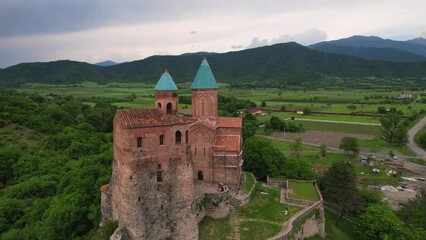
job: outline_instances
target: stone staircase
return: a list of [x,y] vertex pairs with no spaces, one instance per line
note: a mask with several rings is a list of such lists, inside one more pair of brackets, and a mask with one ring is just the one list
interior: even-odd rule
[[234,208],[240,205],[241,203],[242,202],[238,199],[234,197],[233,197],[230,202],[231,206],[235,207]]

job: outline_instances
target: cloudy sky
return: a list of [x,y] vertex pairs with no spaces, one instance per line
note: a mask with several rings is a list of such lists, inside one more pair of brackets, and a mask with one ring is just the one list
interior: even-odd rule
[[67,59],[93,63],[106,60],[121,62],[142,59],[152,55],[177,54],[200,51],[219,52],[232,51],[283,42],[294,41],[304,45],[356,35],[372,35],[399,40],[405,40],[421,36],[426,37],[426,0],[420,0],[249,0],[70,0],[0,0],[0,69],[22,62],[47,61]]

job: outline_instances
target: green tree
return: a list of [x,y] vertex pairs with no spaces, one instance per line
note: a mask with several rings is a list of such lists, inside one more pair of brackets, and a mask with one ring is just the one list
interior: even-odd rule
[[244,120],[243,123],[243,130],[242,128],[243,134],[243,139],[244,141],[250,137],[256,135],[257,125],[256,121],[252,121]]
[[415,229],[423,232],[423,235],[426,236],[426,190],[422,190],[416,194],[416,198],[412,199],[406,204],[398,211],[398,215],[404,223],[408,225],[411,229]]
[[270,141],[266,139],[258,137],[250,137],[244,144],[244,148],[243,157],[245,161],[243,166],[245,171],[251,172],[257,177],[261,179],[266,179],[266,176],[276,176],[283,172],[285,162],[285,158],[282,152],[277,149],[273,147]]
[[359,146],[358,142],[356,138],[349,137],[346,137],[342,138],[339,148],[342,150],[347,154],[349,154],[351,151],[353,156],[357,155],[359,152]]
[[426,132],[421,133],[418,137],[418,139],[419,145],[423,147],[424,148],[426,148]]
[[360,196],[358,191],[356,187],[356,177],[355,172],[353,168],[349,163],[342,161],[337,161],[339,162],[334,162],[328,170],[324,175],[323,183],[324,189],[324,196],[325,200],[335,206],[337,213],[336,223],[338,224],[340,219],[344,214],[357,209],[360,203]]
[[277,130],[284,131],[285,127],[285,123],[278,118],[279,117],[273,116],[272,116],[269,121],[271,125],[272,129]]
[[325,144],[322,144],[320,148],[320,153],[322,157],[326,157],[327,152],[327,148]]
[[285,110],[286,112],[286,108],[283,104],[280,109],[280,110],[284,112]]
[[292,148],[291,149],[295,155],[297,160],[300,160],[302,155],[303,146],[302,145],[302,140],[304,140],[300,137],[296,137],[290,148]]
[[266,101],[262,100],[261,105],[261,107],[266,107],[267,105],[266,106]]
[[379,119],[381,120],[380,121],[382,126],[382,138],[386,141],[392,144],[401,145],[403,145],[408,142],[408,135],[404,126],[401,121],[401,114],[397,112],[394,111]]
[[357,106],[353,104],[349,105],[348,104],[347,108],[353,111],[353,110],[357,109]]
[[382,106],[380,107],[378,107],[377,113],[382,114],[386,114],[387,112],[387,111],[386,107]]
[[388,206],[384,204],[373,204],[368,206],[364,212],[360,215],[357,221],[357,225],[355,227],[355,232],[360,240],[369,240],[373,239],[378,240],[405,239],[409,240],[417,238],[413,234],[409,232],[404,228],[402,223],[396,216]]
[[303,114],[306,115],[310,115],[312,112],[311,108],[307,108],[309,107],[305,108],[304,107]]

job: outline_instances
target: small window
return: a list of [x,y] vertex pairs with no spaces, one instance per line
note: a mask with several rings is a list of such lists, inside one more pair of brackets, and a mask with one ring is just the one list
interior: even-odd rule
[[158,164],[157,169],[160,170],[161,170],[161,164]]
[[142,139],[143,138],[139,137],[137,139],[137,148],[142,148]]
[[182,144],[181,143],[181,135],[182,135],[180,131],[176,131],[175,136],[175,143],[178,145]]
[[188,144],[189,142],[189,132],[190,131],[186,130],[185,135],[185,143]]
[[161,103],[158,103],[157,105],[158,106],[156,107],[161,109]]
[[130,175],[130,180],[132,180],[132,175]]
[[199,171],[197,175],[199,176],[197,176],[199,181],[203,181],[203,172],[201,171]]
[[160,143],[160,145],[164,145],[164,135],[160,135],[159,139]]
[[138,202],[140,202],[141,198],[139,196],[138,198]]
[[172,114],[173,112],[172,107],[172,103],[168,103],[166,106],[166,110],[167,114]]
[[157,172],[157,182],[162,182],[162,173],[159,169]]

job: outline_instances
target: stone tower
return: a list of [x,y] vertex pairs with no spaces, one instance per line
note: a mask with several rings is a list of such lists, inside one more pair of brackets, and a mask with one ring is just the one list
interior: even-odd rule
[[193,82],[191,86],[192,92],[192,116],[196,118],[217,118],[218,114],[217,109],[218,109],[217,92],[218,87],[216,81],[208,63],[206,59],[204,58],[200,66]]
[[[198,239],[198,230],[194,197],[193,171],[190,154],[189,134],[191,119],[179,118],[175,115],[177,107],[177,88],[167,70],[161,77],[155,88],[156,106],[162,106],[154,109],[121,109],[117,110],[114,120],[113,136],[114,140],[114,157],[112,175],[109,186],[102,198],[103,218],[111,218],[119,221],[119,228],[131,239]],[[163,108],[169,104],[173,105],[172,108]],[[110,213],[108,213],[108,204],[110,204]]]
[[178,110],[178,95],[177,93],[178,89],[167,69],[166,69],[160,78],[154,89],[155,91],[155,107],[167,114],[177,114]]

